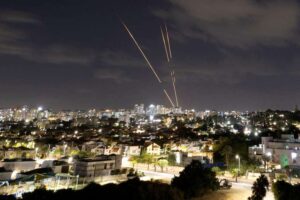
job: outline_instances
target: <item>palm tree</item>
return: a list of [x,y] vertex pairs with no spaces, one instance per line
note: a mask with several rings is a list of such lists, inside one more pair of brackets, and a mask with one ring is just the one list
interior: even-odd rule
[[263,200],[263,199],[266,195],[269,185],[269,183],[267,177],[265,175],[261,175],[254,183],[252,187],[252,195],[247,199],[250,200]]

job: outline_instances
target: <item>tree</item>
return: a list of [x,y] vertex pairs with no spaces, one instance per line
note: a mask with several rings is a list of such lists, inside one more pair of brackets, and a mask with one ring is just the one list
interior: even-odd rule
[[142,157],[142,161],[147,164],[147,168],[149,171],[150,164],[154,163],[153,162],[153,158],[154,160],[153,155],[149,154],[143,154]]
[[[272,186],[272,190],[274,194],[275,199],[278,200],[288,200],[293,198],[290,198],[294,195],[291,195],[293,187],[292,185],[282,180],[275,182]],[[297,196],[296,194],[295,196]]]
[[169,165],[173,166],[176,165],[176,157],[174,153],[172,153],[168,155],[168,161]]
[[247,199],[250,200],[262,200],[266,195],[269,185],[269,183],[267,177],[265,175],[261,175],[254,183],[252,187],[252,195]]
[[165,166],[166,167],[168,164],[168,160],[164,159],[159,159],[158,161],[158,165],[160,166],[162,173]]
[[153,155],[149,154],[145,154],[144,157],[144,161],[147,165],[147,169],[149,170],[150,164],[154,163],[153,162]]
[[184,170],[182,171],[178,177],[174,177],[172,180],[171,185],[176,188],[180,189],[184,194],[185,198],[188,199],[190,198],[204,195],[206,192],[211,191],[218,189],[219,184],[215,173],[209,168],[204,168],[200,161],[194,160],[190,163],[190,164],[186,166]]
[[133,169],[134,168],[136,164],[137,164],[139,160],[139,156],[131,156],[129,160],[132,164]]
[[264,155],[262,156],[262,160],[264,164],[264,168],[267,170],[267,163],[270,162],[271,159],[270,156]]
[[232,147],[228,145],[224,146],[224,147],[221,152],[221,155],[225,156],[226,164],[228,170],[229,164],[229,157],[232,153]]
[[221,175],[222,173],[222,172],[220,168],[216,166],[217,167],[212,167],[211,170],[217,174],[215,175]]

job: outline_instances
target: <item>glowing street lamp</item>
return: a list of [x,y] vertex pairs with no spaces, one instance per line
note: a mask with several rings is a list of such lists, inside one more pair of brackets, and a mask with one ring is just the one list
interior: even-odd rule
[[234,157],[238,160],[238,173],[236,177],[236,183],[237,181],[237,177],[239,176],[240,170],[240,156],[238,154]]
[[294,164],[296,157],[297,159],[297,153],[293,152],[292,151],[291,156],[293,162]]
[[268,165],[267,163],[264,164],[267,164],[266,167],[268,171],[268,166],[270,165],[269,162],[273,161],[272,160],[272,153],[271,152],[267,152],[266,154],[269,159],[268,158],[266,162],[268,162]]
[[35,149],[35,158],[37,158],[37,154],[39,149],[37,146]]
[[69,145],[65,144],[64,147],[64,153],[63,153],[65,157],[65,155],[67,146]]

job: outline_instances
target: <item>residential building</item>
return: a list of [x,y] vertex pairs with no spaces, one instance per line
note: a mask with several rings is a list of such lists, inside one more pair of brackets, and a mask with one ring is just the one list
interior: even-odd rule
[[145,145],[146,153],[153,155],[160,155],[161,153],[161,149],[160,145],[157,144],[153,142],[149,142],[151,143],[146,143]]
[[32,159],[4,159],[4,160],[0,162],[0,167],[2,167],[6,170],[17,171],[28,171],[32,170],[36,168],[36,161]]
[[75,175],[79,175],[81,177],[94,177],[101,176],[110,175],[112,170],[120,169],[121,167],[121,156],[117,155],[102,155],[95,158],[83,159],[82,159],[75,161],[74,166],[74,173]]
[[288,166],[292,168],[300,168],[300,140],[298,139],[294,139],[294,135],[289,135],[285,134],[287,135],[282,135],[281,139],[275,139],[272,137],[262,137],[262,144],[259,146],[250,147],[249,150],[249,157],[254,157],[263,159],[266,158],[272,163],[279,165],[282,168]]

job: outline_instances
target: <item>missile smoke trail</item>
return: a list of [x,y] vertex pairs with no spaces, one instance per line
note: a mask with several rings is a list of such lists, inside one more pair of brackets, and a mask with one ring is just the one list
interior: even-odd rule
[[171,59],[172,57],[172,53],[170,43],[169,35],[167,27],[166,23],[165,26],[167,40],[169,52],[170,57],[169,55],[170,59]]
[[163,89],[165,94],[169,100],[172,105],[173,108],[174,106],[174,104],[169,95],[165,89]]
[[172,81],[173,85],[174,93],[175,94],[176,106],[179,107],[178,98],[176,86],[175,82],[176,83],[175,73],[173,70],[173,76],[172,74],[173,80]]
[[124,27],[128,33],[129,35],[132,39],[136,46],[139,50],[142,55],[150,68],[156,77],[159,83],[163,83],[162,82],[155,70],[150,62],[146,56],[138,43],[128,28],[124,22],[122,22],[122,23]]
[[[165,30],[165,32],[161,29],[162,37],[166,54],[167,59],[169,66],[170,67],[171,67],[171,63],[172,55],[170,43],[169,35],[166,23],[164,26]],[[177,92],[176,85],[175,71],[171,69],[171,70],[170,74],[173,88],[176,104],[177,107],[179,107],[178,98]]]
[[[130,31],[126,24],[121,20],[121,22],[124,27],[129,35],[140,52],[144,58],[150,68],[154,74],[157,80],[161,85],[162,83],[162,82],[160,78],[153,67],[149,60],[141,48],[139,44],[136,40],[132,33]],[[173,108],[174,106],[174,104],[167,91],[165,90],[167,89],[163,89],[163,90],[165,94],[172,106]]]
[[160,27],[161,29],[162,38],[163,42],[166,55],[168,63],[169,62],[170,62],[168,50],[166,43],[166,41],[164,33],[162,29],[162,27]]

